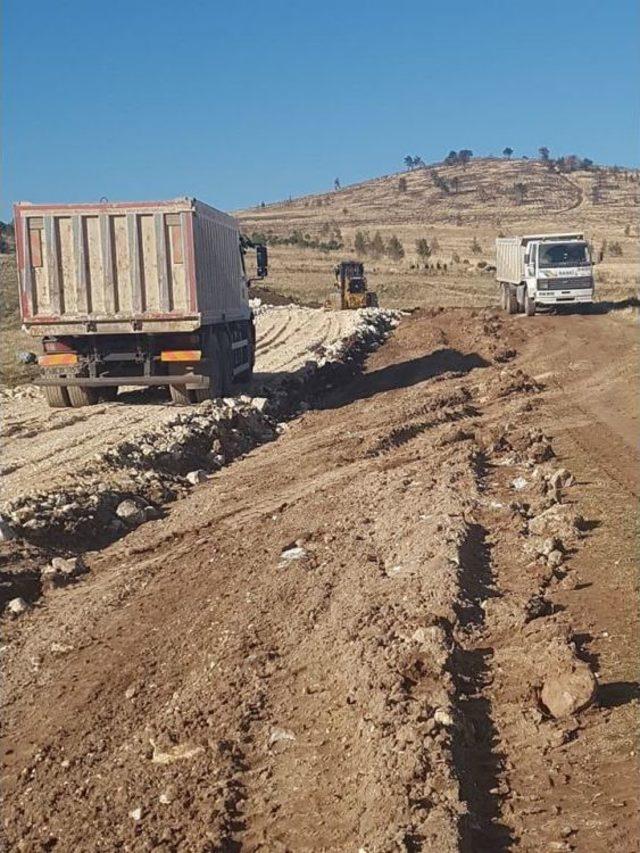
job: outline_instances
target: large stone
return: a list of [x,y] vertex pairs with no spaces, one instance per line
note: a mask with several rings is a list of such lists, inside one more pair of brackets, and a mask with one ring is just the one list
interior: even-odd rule
[[575,661],[572,668],[546,678],[543,684],[540,696],[542,702],[545,707],[554,718],[563,718],[577,713],[590,705],[593,701],[597,688],[597,681],[588,665],[581,661]]
[[116,515],[129,526],[135,526],[140,524],[146,520],[145,509],[131,499],[126,499],[119,504],[116,510]]
[[4,519],[0,518],[0,541],[7,541],[12,539],[16,536],[13,530],[10,526]]
[[205,481],[207,479],[207,475],[205,471],[201,469],[187,472],[186,478],[189,483],[194,486],[200,483]]
[[59,557],[54,557],[49,565],[42,570],[42,581],[45,587],[61,587],[66,585],[80,575],[84,574],[89,571],[81,558],[75,557],[67,559]]
[[25,600],[20,597],[18,597],[8,601],[7,608],[11,614],[15,617],[20,616],[28,610],[28,605]]
[[574,481],[572,474],[565,468],[560,468],[551,475],[549,479],[550,484],[555,488],[560,488],[572,485]]

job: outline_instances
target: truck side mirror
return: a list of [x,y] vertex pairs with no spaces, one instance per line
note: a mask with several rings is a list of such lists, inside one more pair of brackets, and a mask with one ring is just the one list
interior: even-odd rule
[[257,270],[257,277],[261,279],[268,276],[268,253],[266,245],[257,245],[256,248]]

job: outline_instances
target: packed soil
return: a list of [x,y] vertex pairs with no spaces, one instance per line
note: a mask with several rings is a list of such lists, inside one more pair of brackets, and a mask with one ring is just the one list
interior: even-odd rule
[[638,849],[637,727],[638,715],[636,581],[632,508],[638,493],[637,329],[613,315],[509,317],[487,310],[449,310],[417,313],[404,319],[390,340],[369,358],[364,373],[322,395],[274,441],[257,448],[171,505],[165,518],[148,522],[104,550],[84,555],[90,572],[76,583],[46,593],[28,613],[5,621],[4,831],[9,849],[220,851],[474,851],[527,850],[631,851]]

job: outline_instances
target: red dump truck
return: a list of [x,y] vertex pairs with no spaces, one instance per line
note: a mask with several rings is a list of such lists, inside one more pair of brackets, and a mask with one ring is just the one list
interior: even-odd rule
[[[36,382],[44,388],[50,406],[83,406],[114,397],[121,386],[168,385],[173,401],[184,404],[227,395],[233,382],[251,379],[255,350],[255,327],[248,299],[248,279],[243,258],[247,245],[234,218],[190,197],[165,201],[65,205],[18,203],[14,207],[21,315],[27,333],[42,340],[42,353],[37,356],[42,375]],[[265,246],[257,246],[257,278],[267,276],[267,254]]]

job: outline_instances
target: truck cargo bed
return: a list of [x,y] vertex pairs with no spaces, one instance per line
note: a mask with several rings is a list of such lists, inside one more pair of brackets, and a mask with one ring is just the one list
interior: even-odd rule
[[203,325],[247,319],[250,315],[240,253],[238,224],[231,217],[194,199],[182,198],[168,201],[56,205],[16,204],[15,209],[21,313],[26,328],[33,336],[105,333],[192,331]]

